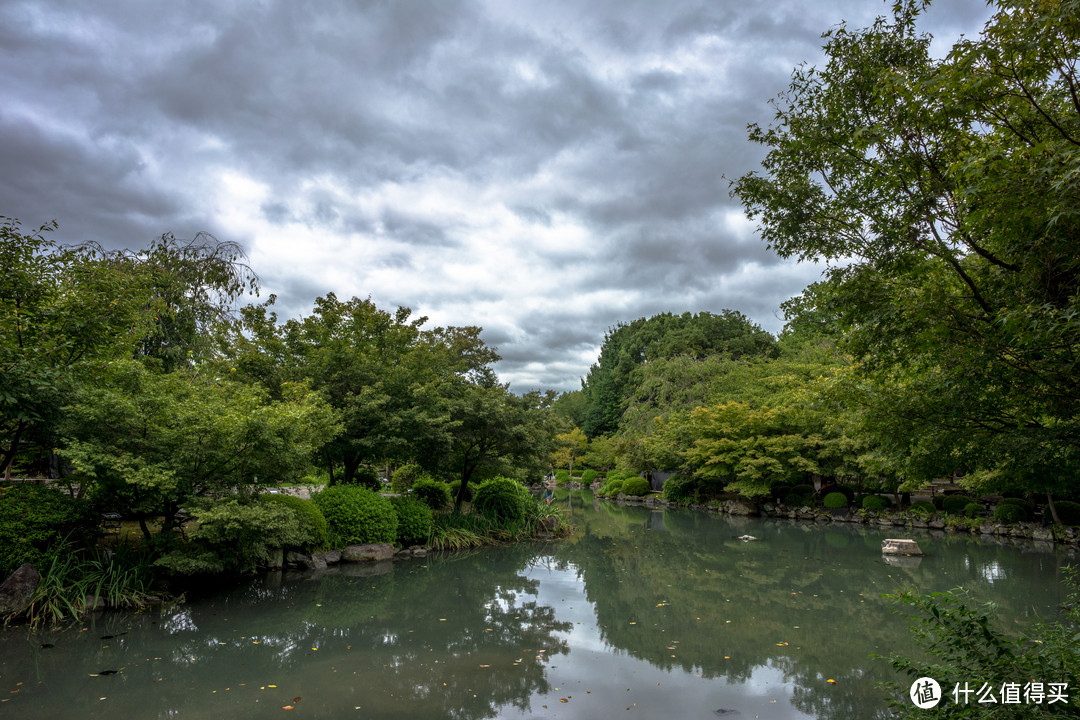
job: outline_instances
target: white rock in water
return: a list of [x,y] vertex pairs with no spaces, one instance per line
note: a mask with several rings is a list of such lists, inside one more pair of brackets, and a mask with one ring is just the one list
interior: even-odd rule
[[882,553],[893,555],[922,555],[924,554],[916,541],[909,539],[884,539],[882,543]]
[[758,538],[748,534],[740,536],[736,538],[744,542],[758,540]]

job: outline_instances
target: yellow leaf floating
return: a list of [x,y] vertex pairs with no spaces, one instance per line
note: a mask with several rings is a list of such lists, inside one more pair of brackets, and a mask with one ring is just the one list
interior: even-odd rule
[[568,703],[568,699],[566,698],[561,698],[560,701],[562,703]]

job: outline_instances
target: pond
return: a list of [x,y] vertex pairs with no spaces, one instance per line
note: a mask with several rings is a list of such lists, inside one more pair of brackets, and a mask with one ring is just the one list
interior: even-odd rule
[[[1055,618],[1062,599],[1060,569],[1075,559],[1071,553],[1039,543],[982,543],[970,536],[917,534],[842,524],[813,525],[627,506],[594,500],[589,491],[558,494],[577,530],[570,538],[399,562],[391,568],[351,566],[320,575],[277,572],[166,611],[101,616],[71,629],[28,634],[24,628],[0,633],[0,718],[262,718],[266,717],[447,718],[871,718],[888,716],[878,683],[893,676],[886,663],[869,656],[913,651],[905,619],[880,595],[914,583],[926,592],[965,585],[976,600],[997,602],[1005,625],[1022,628],[1033,613]],[[890,564],[879,553],[882,537],[916,537],[928,556]],[[760,539],[742,543],[743,533]]]

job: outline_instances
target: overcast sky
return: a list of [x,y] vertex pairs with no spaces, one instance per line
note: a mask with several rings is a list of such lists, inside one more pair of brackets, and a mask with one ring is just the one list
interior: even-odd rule
[[[265,294],[277,293],[280,316],[304,315],[320,294],[368,297],[387,311],[404,304],[439,325],[479,325],[503,358],[496,369],[515,391],[578,388],[610,326],[662,312],[739,310],[772,333],[783,327],[778,305],[817,278],[821,269],[782,261],[767,251],[729,192],[729,181],[756,167],[763,151],[745,141],[748,122],[769,123],[768,100],[786,88],[794,65],[821,63],[821,33],[843,20],[860,28],[891,6],[877,0],[750,0],[334,1],[0,0],[0,215],[18,217],[26,229],[56,219],[60,242],[95,240],[111,247],[139,247],[166,231],[186,240],[202,230],[244,246]],[[946,46],[960,33],[976,35],[989,13],[984,0],[939,0],[923,23]]]

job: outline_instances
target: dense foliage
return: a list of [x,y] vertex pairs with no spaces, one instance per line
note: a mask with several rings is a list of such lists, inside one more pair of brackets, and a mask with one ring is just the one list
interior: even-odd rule
[[377,543],[394,543],[397,537],[398,516],[389,500],[369,489],[350,485],[339,485],[325,488],[313,496],[312,500],[327,520],[331,545],[338,547],[354,544]]
[[92,536],[97,528],[98,518],[87,503],[76,499],[56,489],[37,483],[0,484],[0,576],[5,577],[22,564],[28,562],[39,567],[44,559],[65,540],[80,541]]
[[446,484],[427,477],[421,477],[414,482],[412,489],[412,496],[426,505],[433,510],[441,510],[451,503],[451,493]]
[[473,500],[473,508],[482,515],[490,519],[505,522],[515,522],[524,518],[526,510],[526,503],[530,498],[526,489],[519,483],[511,479],[503,477],[496,477],[480,484],[475,493]]
[[396,540],[398,544],[404,547],[427,544],[433,525],[432,509],[426,504],[415,498],[406,496],[391,497],[392,506],[397,516],[397,533]]

